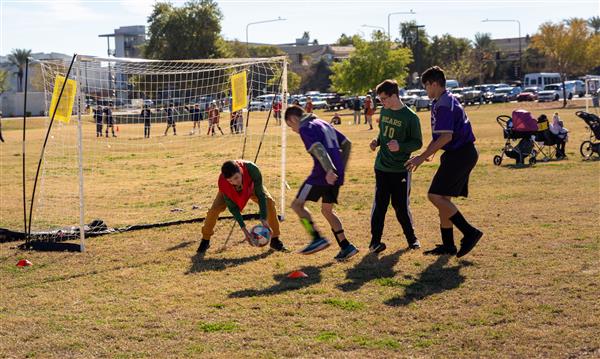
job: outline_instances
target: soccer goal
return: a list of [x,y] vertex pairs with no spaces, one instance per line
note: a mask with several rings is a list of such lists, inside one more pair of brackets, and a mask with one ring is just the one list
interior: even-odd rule
[[[262,172],[264,184],[279,205],[279,215],[284,216],[285,200],[286,125],[276,120],[272,108],[273,101],[281,101],[285,111],[287,66],[286,57],[237,59],[182,60],[174,61],[104,58],[77,55],[67,76],[69,65],[63,62],[41,62],[48,110],[50,110],[58,76],[75,80],[76,88],[72,119],[68,122],[53,120],[43,154],[36,191],[32,196],[31,179],[35,172],[27,169],[28,201],[32,200],[29,231],[44,235],[50,242],[79,236],[83,250],[85,236],[130,229],[202,221],[217,192],[217,180],[224,160],[242,158],[256,162]],[[36,156],[53,115],[49,112],[43,127],[27,129],[28,156]],[[258,209],[252,202],[244,213],[257,213]],[[228,221],[229,212],[225,211],[223,224]],[[37,150],[28,150],[36,142]]]

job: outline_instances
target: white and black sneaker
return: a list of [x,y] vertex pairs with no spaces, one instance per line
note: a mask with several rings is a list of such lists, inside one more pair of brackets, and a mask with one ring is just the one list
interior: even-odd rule
[[379,242],[379,243],[372,245],[369,248],[369,253],[374,254],[378,254],[382,252],[387,248],[385,243],[383,242]]

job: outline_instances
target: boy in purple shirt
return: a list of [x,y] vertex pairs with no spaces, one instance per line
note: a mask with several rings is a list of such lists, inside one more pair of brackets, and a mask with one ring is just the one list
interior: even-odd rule
[[315,253],[328,247],[331,243],[319,233],[313,221],[310,213],[305,206],[306,201],[316,202],[322,198],[321,211],[331,227],[333,233],[340,247],[340,251],[334,258],[339,261],[344,261],[358,253],[358,249],[346,239],[341,221],[332,209],[337,200],[340,186],[343,185],[345,168],[350,154],[351,143],[345,136],[326,122],[319,119],[311,113],[307,113],[299,106],[290,106],[286,111],[284,116],[286,123],[292,130],[300,135],[307,150],[313,158],[314,164],[312,171],[301,187],[291,207],[298,215],[305,229],[312,237],[312,241],[299,252],[303,254],[310,254]]
[[[440,165],[432,181],[428,195],[429,199],[439,211],[442,243],[432,250],[423,253],[436,255],[453,254],[462,257],[471,251],[483,235],[481,231],[469,224],[457,208],[451,201],[452,197],[468,197],[468,184],[469,176],[478,159],[478,152],[474,145],[475,138],[468,118],[460,102],[445,90],[446,81],[444,71],[440,68],[435,66],[426,70],[421,76],[421,80],[429,97],[433,100],[431,111],[432,140],[425,151],[421,155],[414,157],[406,162],[406,166],[409,171],[414,171],[425,161],[429,161],[440,148],[444,150],[440,160]],[[460,250],[455,247],[453,236],[453,226],[457,227],[463,234]]]

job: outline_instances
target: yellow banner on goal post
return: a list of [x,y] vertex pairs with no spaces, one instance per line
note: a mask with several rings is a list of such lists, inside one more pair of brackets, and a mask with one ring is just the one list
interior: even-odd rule
[[246,70],[242,72],[238,73],[231,76],[232,100],[232,107],[231,111],[235,112],[247,107],[247,77]]
[[[60,102],[59,104],[58,99],[66,77],[58,75],[56,78],[49,113],[50,118],[56,109],[55,119],[67,123],[69,123],[73,108],[76,94],[76,81],[71,79],[67,80]],[[57,103],[59,108],[56,108]]]

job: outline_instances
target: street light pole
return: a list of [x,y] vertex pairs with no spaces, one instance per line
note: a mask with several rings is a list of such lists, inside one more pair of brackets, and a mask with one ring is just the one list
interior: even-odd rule
[[412,10],[412,9],[408,12],[397,12],[389,13],[388,15],[387,28],[388,38],[391,42],[390,24],[390,19],[392,15],[407,14],[411,14],[413,15],[417,13]]
[[522,63],[522,46],[521,29],[521,25],[519,20],[515,19],[484,19],[486,20],[482,20],[482,22],[516,22],[518,25],[518,32],[519,54],[519,63],[517,75],[518,78],[521,79]]
[[248,40],[248,30],[249,26],[259,24],[274,22],[280,21],[284,21],[287,20],[280,17],[279,17],[276,19],[267,20],[261,21],[248,23],[246,26],[246,47],[248,48],[249,41]]

